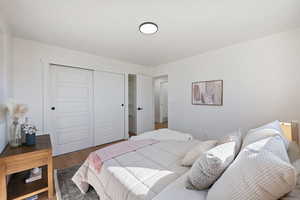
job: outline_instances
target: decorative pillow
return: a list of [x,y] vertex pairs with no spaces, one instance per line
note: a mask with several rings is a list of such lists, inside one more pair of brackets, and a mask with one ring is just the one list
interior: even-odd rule
[[218,145],[224,144],[230,142],[235,142],[235,156],[239,153],[242,143],[242,134],[240,130],[237,131],[232,133],[226,136],[221,140],[218,143]]
[[299,200],[300,198],[300,160],[298,160],[294,162],[293,165],[295,168],[297,172],[297,180],[296,187],[290,192],[279,200]]
[[[244,144],[245,143],[245,139],[247,139],[247,135],[249,137],[251,134],[252,139],[251,143],[255,142],[262,139],[272,136],[275,134],[278,134],[282,139],[285,145],[286,149],[288,148],[289,142],[286,138],[280,124],[280,121],[276,120],[277,121],[272,122],[257,128],[249,130],[246,137],[244,140]],[[243,147],[247,146],[250,142],[249,140],[245,146],[243,143]],[[259,133],[261,134],[263,135],[259,135]],[[252,135],[253,133],[255,136]],[[271,131],[272,130],[274,131]]]
[[215,140],[210,140],[202,142],[201,142],[190,150],[190,151],[187,152],[182,161],[182,165],[185,166],[192,166],[195,161],[197,160],[200,155],[216,146],[217,145],[217,141]]
[[283,142],[279,136],[267,138],[251,144],[241,150],[241,151],[235,160],[212,187],[208,192],[207,200],[214,200],[218,199],[227,200],[276,200],[288,193],[295,187],[296,181],[296,172],[294,167],[289,163],[289,159]]
[[293,163],[298,160],[300,159],[300,151],[299,146],[298,144],[294,142],[290,142],[289,145],[287,153],[288,151],[288,155],[290,159],[291,163]]
[[219,145],[204,153],[196,160],[189,172],[186,184],[186,189],[203,190],[209,188],[221,175],[225,170],[232,162],[238,152],[237,151],[240,147],[241,141],[241,137],[237,136],[240,135],[236,133],[231,136],[231,141],[224,144]]

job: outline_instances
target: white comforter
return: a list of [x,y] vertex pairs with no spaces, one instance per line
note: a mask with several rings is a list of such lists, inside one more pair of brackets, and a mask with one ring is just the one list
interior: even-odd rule
[[152,139],[162,141],[168,140],[183,141],[188,141],[193,139],[193,136],[190,134],[180,132],[168,129],[160,129],[158,130],[146,132],[140,135],[131,137],[130,140],[137,140]]
[[[183,167],[180,164],[182,158],[188,150],[199,142],[196,140],[183,141],[167,140],[162,140],[161,142],[120,156],[108,161],[105,161],[99,174],[91,168],[85,169],[88,166],[86,162],[79,170],[87,172],[87,178],[86,182],[94,187],[101,200],[141,200],[152,199],[156,197],[161,200],[166,198],[159,198],[159,193],[169,185],[188,171],[189,168]],[[201,194],[198,200],[201,200]]]

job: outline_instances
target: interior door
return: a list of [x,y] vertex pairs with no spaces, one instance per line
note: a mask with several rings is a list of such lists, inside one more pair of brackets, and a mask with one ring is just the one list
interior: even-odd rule
[[51,133],[54,140],[54,154],[56,155],[74,151],[89,147],[93,145],[93,130],[92,126],[93,120],[93,86],[92,71],[75,68],[51,65],[51,79],[50,100],[51,104],[49,109],[51,113],[50,123],[52,128]]
[[95,132],[95,145],[103,144],[119,140],[124,139],[125,131],[125,111],[124,107],[125,95],[125,78],[124,74],[95,71],[94,74],[94,86],[95,108],[95,124],[94,128]]
[[160,121],[161,123],[169,121],[168,120],[168,82],[161,82],[160,85],[160,119],[161,117]]
[[137,98],[137,134],[140,134],[145,132],[148,131],[154,130],[154,107],[153,86],[153,82],[152,77],[141,75],[137,75],[136,78]]

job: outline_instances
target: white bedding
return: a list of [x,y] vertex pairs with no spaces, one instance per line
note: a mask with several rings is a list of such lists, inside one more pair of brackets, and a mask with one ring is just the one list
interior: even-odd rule
[[153,139],[161,141],[169,140],[182,141],[188,141],[193,139],[193,136],[190,134],[180,132],[168,129],[160,129],[158,130],[146,132],[140,135],[131,137],[130,140],[140,140],[149,139]]
[[206,200],[207,192],[209,191],[205,190],[201,191],[195,190],[189,190],[185,188],[186,181],[188,173],[189,172],[186,173],[180,177],[175,181],[169,185],[152,200]]
[[[189,168],[183,167],[181,165],[181,160],[187,151],[197,144],[199,141],[195,140],[183,141],[178,141],[162,140],[161,142],[117,157],[104,163],[99,174],[91,168],[86,169],[88,166],[87,162],[82,165],[78,172],[78,173],[83,172],[87,173],[85,177],[87,177],[86,182],[89,183],[82,187],[87,189],[88,184],[94,187],[101,200],[137,200],[152,199],[157,196],[159,200],[166,199],[160,197],[159,193],[173,182],[187,172]],[[204,197],[205,193],[197,192],[190,192],[196,197],[199,193],[198,200],[203,200],[200,198]],[[166,192],[165,192],[160,195],[166,195]]]

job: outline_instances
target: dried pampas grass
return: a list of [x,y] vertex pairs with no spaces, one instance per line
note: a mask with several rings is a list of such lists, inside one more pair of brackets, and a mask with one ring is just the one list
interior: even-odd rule
[[28,112],[28,108],[27,105],[23,104],[17,104],[15,100],[10,99],[6,104],[6,108],[7,110],[8,116],[14,120],[18,120],[23,117],[24,117],[27,112]]

